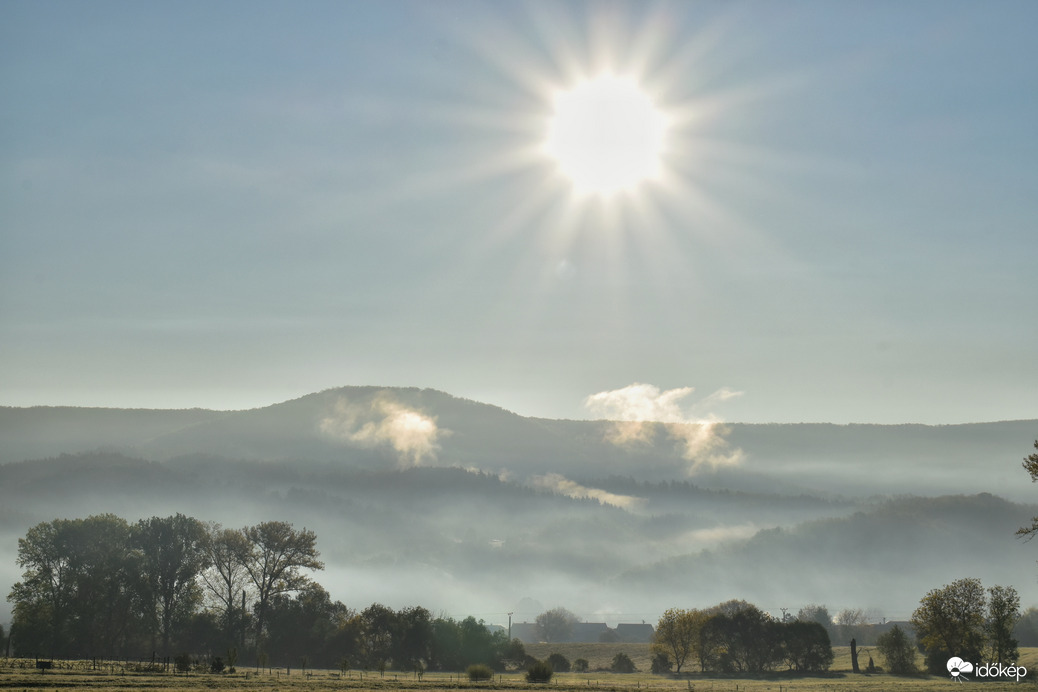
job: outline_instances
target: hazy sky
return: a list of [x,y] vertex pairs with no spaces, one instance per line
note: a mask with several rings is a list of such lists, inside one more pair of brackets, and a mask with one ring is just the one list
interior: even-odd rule
[[[0,404],[238,408],[266,405],[337,385],[366,384],[432,387],[540,417],[584,417],[586,396],[643,382],[667,390],[696,387],[685,402],[734,421],[956,422],[1038,417],[1038,2],[682,2],[678,3],[362,2],[7,2],[0,3]],[[608,71],[635,77],[668,121],[663,178],[614,197],[578,196],[543,150],[555,93]]]

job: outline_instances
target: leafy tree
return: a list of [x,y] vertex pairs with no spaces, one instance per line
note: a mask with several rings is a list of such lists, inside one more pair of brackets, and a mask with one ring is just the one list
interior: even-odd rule
[[573,661],[572,667],[572,671],[580,673],[587,672],[589,668],[589,661],[584,658],[578,658]]
[[929,591],[911,617],[911,622],[919,642],[926,654],[926,663],[928,671],[934,674],[943,674],[946,661],[954,655],[969,661],[982,660],[984,646],[985,608],[986,599],[980,580],[967,578],[958,580],[947,586]]
[[133,530],[131,537],[132,543],[139,552],[143,597],[148,609],[144,614],[152,635],[153,647],[156,634],[161,634],[163,651],[168,655],[174,623],[187,621],[201,599],[198,577],[207,564],[207,533],[203,524],[198,520],[179,514],[164,518],[155,517],[140,520]]
[[989,596],[987,621],[985,627],[990,649],[990,661],[1001,664],[1015,664],[1019,657],[1018,641],[1014,636],[1014,628],[1020,617],[1020,602],[1019,595],[1013,587],[996,586],[987,589]]
[[876,646],[886,663],[887,671],[899,675],[911,674],[916,672],[915,658],[916,654],[916,648],[906,634],[899,626],[896,625],[878,637]]
[[675,672],[680,673],[688,657],[692,654],[700,640],[701,631],[708,617],[704,612],[697,610],[687,610],[672,608],[664,612],[657,624],[652,645],[652,650],[673,660],[675,667]]
[[575,625],[579,620],[573,613],[562,607],[556,607],[537,616],[535,620],[536,632],[542,640],[549,643],[563,641],[569,638]]
[[19,542],[17,564],[25,570],[22,581],[15,584],[8,598],[13,604],[15,641],[19,652],[68,657],[100,654],[110,656],[122,653],[138,632],[141,619],[135,604],[140,600],[139,559],[129,548],[129,526],[125,520],[110,514],[72,520],[59,519],[32,527]]
[[318,558],[315,533],[306,529],[296,532],[288,522],[272,521],[243,529],[252,548],[244,567],[256,592],[257,635],[263,637],[265,619],[270,600],[274,595],[301,590],[310,580],[300,570],[304,569],[319,570],[325,566]]
[[731,601],[721,606],[739,603],[738,609],[730,607],[708,619],[702,629],[702,659],[704,669],[714,669],[722,672],[751,673],[758,674],[772,669],[783,657],[780,623],[775,622],[771,617],[754,606]]

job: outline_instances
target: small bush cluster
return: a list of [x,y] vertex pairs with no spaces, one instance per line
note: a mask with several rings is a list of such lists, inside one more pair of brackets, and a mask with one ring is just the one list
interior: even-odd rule
[[492,669],[488,666],[483,664],[475,664],[468,667],[466,672],[470,681],[475,682],[488,680],[492,679],[494,674]]
[[526,677],[526,681],[530,683],[549,683],[554,673],[552,666],[546,661],[536,661],[527,668]]

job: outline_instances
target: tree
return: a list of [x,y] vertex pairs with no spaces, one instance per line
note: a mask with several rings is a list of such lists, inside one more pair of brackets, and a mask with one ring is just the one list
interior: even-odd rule
[[1015,664],[1019,657],[1018,642],[1014,635],[1014,628],[1020,617],[1020,602],[1019,595],[1013,587],[996,586],[989,588],[988,618],[985,627],[990,649],[990,662],[1002,664]]
[[876,646],[883,657],[888,671],[898,675],[905,675],[915,673],[916,669],[915,661],[916,649],[906,634],[899,626],[895,626],[878,637]]
[[934,674],[943,674],[946,661],[954,655],[969,661],[982,661],[984,645],[985,609],[985,595],[979,579],[965,578],[939,589],[933,589],[925,595],[910,619],[919,642],[926,653],[926,663],[928,671]]
[[799,672],[821,672],[827,670],[832,663],[834,656],[828,632],[820,623],[794,620],[786,623],[770,623],[773,628],[777,627],[777,634],[781,638],[783,654],[790,669]]
[[361,612],[361,651],[365,667],[384,670],[391,658],[393,643],[392,639],[394,631],[397,629],[396,614],[392,609],[381,604],[375,603]]
[[[1038,452],[1031,454],[1024,458],[1022,466],[1030,475],[1032,482],[1038,482]],[[1018,530],[1017,534],[1025,537],[1029,540],[1038,534],[1038,517],[1033,517],[1031,527],[1023,527]],[[1034,445],[1035,449],[1038,450],[1038,440],[1035,440]]]
[[657,624],[652,645],[652,651],[663,654],[673,661],[676,673],[680,673],[682,668],[690,654],[694,651],[699,640],[703,626],[707,619],[707,615],[699,610],[687,610],[672,608],[664,612]]
[[156,634],[161,634],[163,653],[168,654],[174,624],[190,617],[201,597],[197,579],[207,564],[207,533],[203,524],[198,520],[179,514],[164,518],[155,517],[140,520],[133,530],[131,536],[132,544],[140,553],[140,564],[144,601],[148,605],[144,615],[151,631],[153,646]]
[[278,594],[271,598],[267,627],[268,640],[272,662],[288,666],[297,665],[305,658],[315,667],[337,667],[344,653],[338,636],[346,626],[352,615],[348,608],[338,601],[333,602],[325,589],[312,581],[290,598],[287,594]]
[[396,626],[392,639],[392,659],[395,667],[400,670],[425,669],[431,656],[432,628],[432,617],[427,609],[417,606],[397,611],[395,621]]
[[304,529],[296,532],[288,522],[271,521],[243,529],[243,533],[251,545],[251,551],[244,565],[250,580],[256,590],[257,635],[262,638],[266,614],[272,595],[301,590],[309,581],[308,577],[301,573],[301,569],[321,570],[325,566],[318,558],[315,532]]
[[25,570],[22,581],[15,584],[8,598],[14,605],[13,627],[19,652],[65,657],[96,655],[110,656],[123,652],[138,632],[141,620],[136,604],[140,600],[139,558],[129,547],[129,524],[115,515],[106,514],[72,520],[60,519],[34,526],[19,543],[17,564]]
[[562,607],[556,607],[537,616],[535,622],[537,634],[545,642],[557,642],[567,640],[572,632],[574,626],[579,620],[574,614]]
[[833,625],[833,620],[826,606],[812,604],[800,608],[797,614],[796,619],[802,622],[816,622],[822,625],[829,632]]
[[244,596],[249,575],[245,567],[250,557],[251,547],[243,530],[224,529],[217,524],[210,524],[208,528],[209,537],[206,543],[208,568],[202,572],[201,579],[208,593],[222,612],[222,624],[228,643],[235,641],[234,633],[238,631],[244,639]]

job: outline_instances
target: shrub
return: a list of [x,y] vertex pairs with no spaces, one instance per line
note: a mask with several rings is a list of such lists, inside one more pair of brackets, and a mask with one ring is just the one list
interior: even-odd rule
[[636,669],[633,662],[627,654],[623,652],[619,652],[614,657],[611,666],[611,671],[615,673],[632,673],[636,671]]
[[547,661],[554,671],[562,673],[569,672],[571,668],[571,665],[568,659],[563,655],[559,653],[553,653],[548,657]]
[[210,672],[215,674],[224,673],[225,665],[221,657],[216,657],[212,659],[210,666]]
[[532,683],[549,683],[554,673],[552,666],[546,661],[536,661],[527,668],[526,677],[526,681]]
[[651,672],[654,674],[666,674],[671,672],[673,666],[667,654],[660,652],[655,655],[652,659],[651,666]]
[[494,674],[492,670],[489,666],[482,664],[475,664],[468,667],[466,672],[470,681],[483,681],[492,679]]
[[578,658],[573,662],[572,667],[572,671],[582,673],[589,671],[589,663],[587,659],[582,658]]

